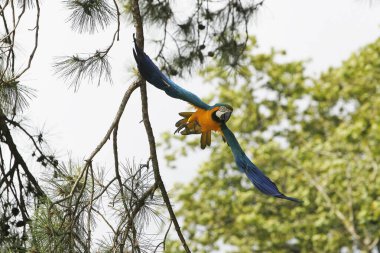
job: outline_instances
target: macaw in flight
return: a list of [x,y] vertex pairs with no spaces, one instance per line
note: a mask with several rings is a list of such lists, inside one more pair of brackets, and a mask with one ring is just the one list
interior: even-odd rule
[[184,118],[176,123],[177,130],[174,133],[181,131],[182,135],[197,134],[201,134],[201,148],[204,149],[206,145],[210,146],[211,142],[211,131],[215,131],[221,133],[223,138],[227,143],[231,149],[238,168],[245,173],[254,186],[264,194],[296,202],[302,202],[298,199],[286,196],[280,192],[275,184],[254,164],[251,161],[245,154],[231,130],[227,127],[226,123],[229,119],[234,109],[230,105],[222,103],[218,103],[212,106],[205,103],[197,96],[181,87],[165,76],[145,53],[137,45],[134,38],[135,46],[133,53],[140,73],[143,78],[157,88],[163,90],[168,95],[174,98],[186,101],[195,107],[196,112],[182,112],[178,114]]

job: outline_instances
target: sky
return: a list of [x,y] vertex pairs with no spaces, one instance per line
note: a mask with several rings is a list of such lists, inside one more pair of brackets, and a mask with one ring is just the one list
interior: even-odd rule
[[[29,120],[29,125],[38,130],[42,129],[47,133],[45,137],[49,142],[52,150],[63,160],[69,157],[80,162],[90,154],[104,135],[113,120],[122,97],[132,80],[129,72],[135,65],[132,53],[132,42],[133,26],[123,20],[121,28],[120,40],[111,51],[111,59],[113,80],[112,84],[105,83],[100,85],[83,83],[77,92],[68,88],[67,84],[55,74],[52,65],[56,58],[61,56],[92,52],[109,44],[114,30],[114,26],[102,33],[91,35],[74,33],[66,19],[70,13],[64,9],[63,2],[53,1],[44,1],[41,7],[41,26],[39,46],[32,68],[23,78],[23,82],[36,90],[36,97],[31,101],[29,110],[23,115]],[[250,33],[256,35],[260,50],[267,51],[273,48],[287,50],[286,60],[308,60],[307,71],[316,75],[330,66],[337,66],[353,52],[380,36],[380,2],[361,0],[322,0],[318,1],[304,0],[267,0],[256,16],[250,28]],[[141,121],[140,93],[136,91],[132,96],[123,117],[119,128],[121,159],[143,162],[147,159],[148,145],[144,127]],[[162,92],[148,85],[149,107],[150,116],[156,139],[165,131],[174,131],[174,124],[178,118],[178,112],[187,109],[188,105],[178,100],[169,98]],[[162,173],[165,181],[170,189],[175,181],[186,182],[196,175],[197,164],[207,158],[207,151],[198,150],[186,159],[180,159],[177,163],[177,171],[167,168],[163,158],[163,149],[158,149]],[[201,79],[195,74],[184,79],[173,79],[179,84],[200,96],[207,96],[207,90],[202,84]],[[112,169],[112,155],[109,143],[95,161],[100,166]],[[148,33],[146,37],[146,50],[149,55],[156,55],[155,47],[149,44],[150,35],[155,33]],[[18,47],[27,54],[29,48],[23,44]],[[25,32],[25,41],[29,38]]]
[[[30,127],[37,130],[43,129],[51,148],[61,160],[66,160],[70,157],[75,161],[82,162],[93,151],[108,129],[115,115],[124,92],[132,82],[130,71],[135,65],[132,53],[132,42],[133,26],[123,21],[121,26],[120,41],[116,43],[110,54],[111,58],[113,83],[100,85],[83,83],[78,92],[68,88],[67,84],[55,74],[52,65],[56,57],[91,52],[109,45],[115,26],[103,33],[94,35],[80,34],[71,31],[70,25],[66,20],[70,13],[64,9],[63,1],[43,1],[41,8],[41,26],[39,46],[31,69],[23,77],[22,82],[36,90],[36,97],[30,101],[30,108],[23,113]],[[260,50],[265,52],[273,48],[287,50],[286,60],[308,60],[307,72],[316,75],[331,66],[337,66],[353,52],[380,37],[380,2],[365,0],[266,0],[250,28],[250,33],[256,35]],[[141,121],[140,93],[137,89],[130,99],[119,128],[119,141],[120,159],[141,162],[147,161],[149,149],[144,127]],[[178,119],[178,112],[188,109],[188,105],[178,100],[172,99],[152,86],[148,86],[149,110],[152,125],[156,139],[165,131],[175,132],[174,124]],[[207,158],[208,152],[199,149],[190,154],[189,158],[176,160],[177,170],[167,168],[163,157],[164,151],[158,147],[159,161],[163,178],[168,190],[172,189],[175,182],[187,182],[195,176],[199,164]],[[195,74],[184,79],[173,79],[179,84],[200,96],[206,96],[207,92],[200,78]],[[95,160],[95,164],[112,171],[113,159],[109,142]],[[17,46],[27,56],[29,52],[30,34],[26,31],[18,35],[26,42]],[[148,43],[152,32],[146,35],[146,52],[151,55],[156,55],[155,47]],[[26,145],[23,152],[30,152]],[[26,28],[32,25],[25,23]]]

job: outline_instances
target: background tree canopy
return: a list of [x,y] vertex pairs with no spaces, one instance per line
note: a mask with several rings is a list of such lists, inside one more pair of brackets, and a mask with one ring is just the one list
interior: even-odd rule
[[[255,38],[251,37],[249,47],[243,56],[243,62],[236,68],[229,68],[218,60],[201,72],[205,80],[213,86],[215,92],[211,97],[216,101],[228,101],[236,109],[228,124],[237,135],[248,154],[263,171],[278,184],[283,191],[304,201],[303,206],[267,197],[255,190],[244,175],[238,172],[228,147],[220,138],[214,140],[208,161],[202,164],[192,183],[176,186],[177,201],[181,204],[179,214],[184,220],[183,227],[190,241],[194,252],[210,252],[218,249],[225,252],[338,252],[344,248],[351,252],[357,250],[368,252],[377,246],[380,238],[380,179],[379,175],[380,107],[380,39],[369,45],[353,55],[338,68],[331,68],[317,78],[306,77],[303,62],[281,62],[282,52],[273,51],[269,54],[256,53]],[[179,244],[173,241],[170,252],[179,252]],[[166,144],[171,144],[174,139],[166,135]],[[197,139],[188,143],[197,146]],[[174,151],[176,158],[182,153]]]

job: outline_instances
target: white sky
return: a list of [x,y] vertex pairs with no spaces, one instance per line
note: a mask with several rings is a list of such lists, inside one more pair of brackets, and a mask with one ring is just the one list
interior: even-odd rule
[[[113,119],[122,96],[130,84],[129,69],[135,65],[132,53],[132,41],[133,27],[123,22],[120,40],[112,50],[111,54],[113,70],[113,85],[103,84],[99,87],[89,84],[83,84],[78,92],[74,93],[64,82],[53,75],[52,65],[54,57],[89,52],[107,46],[111,39],[112,29],[100,35],[81,35],[71,32],[69,23],[64,23],[69,14],[64,9],[61,1],[44,1],[42,5],[40,43],[32,68],[24,77],[23,82],[37,90],[37,97],[31,101],[29,110],[25,112],[31,126],[47,131],[51,147],[61,159],[66,159],[69,154],[80,161],[89,155],[104,135]],[[273,47],[287,50],[288,60],[312,59],[308,66],[308,72],[317,73],[331,66],[337,66],[354,51],[376,39],[380,34],[380,4],[375,1],[371,5],[369,0],[321,0],[317,1],[305,0],[266,0],[249,32],[257,36],[260,48],[267,50]],[[140,95],[138,89],[131,98],[119,129],[120,160],[127,159],[138,161],[146,161],[148,154],[148,145],[143,124],[139,123],[141,118]],[[174,127],[179,111],[186,110],[187,105],[179,100],[172,99],[153,87],[148,87],[151,122],[157,140],[163,131],[174,131]],[[175,181],[189,181],[196,173],[197,165],[207,157],[207,151],[198,150],[188,159],[180,159],[177,164],[180,169],[174,170],[166,168],[163,156],[163,150],[159,149],[161,172],[170,189]],[[194,76],[185,80],[175,79],[179,84],[201,96],[207,95],[198,77]],[[109,145],[98,157],[95,162],[112,170],[112,154]],[[146,42],[146,50],[148,54],[155,55],[154,48]],[[26,45],[18,45],[27,54],[29,49]]]

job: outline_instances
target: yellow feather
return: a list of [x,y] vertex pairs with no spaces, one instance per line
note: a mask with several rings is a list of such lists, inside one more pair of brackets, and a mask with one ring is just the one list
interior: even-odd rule
[[208,131],[206,134],[206,143],[209,147],[211,144],[211,131]]
[[185,118],[189,118],[194,112],[180,112],[179,115]]
[[203,132],[202,131],[201,138],[201,149],[205,149],[206,145],[206,141],[207,137],[206,136],[207,134]]

